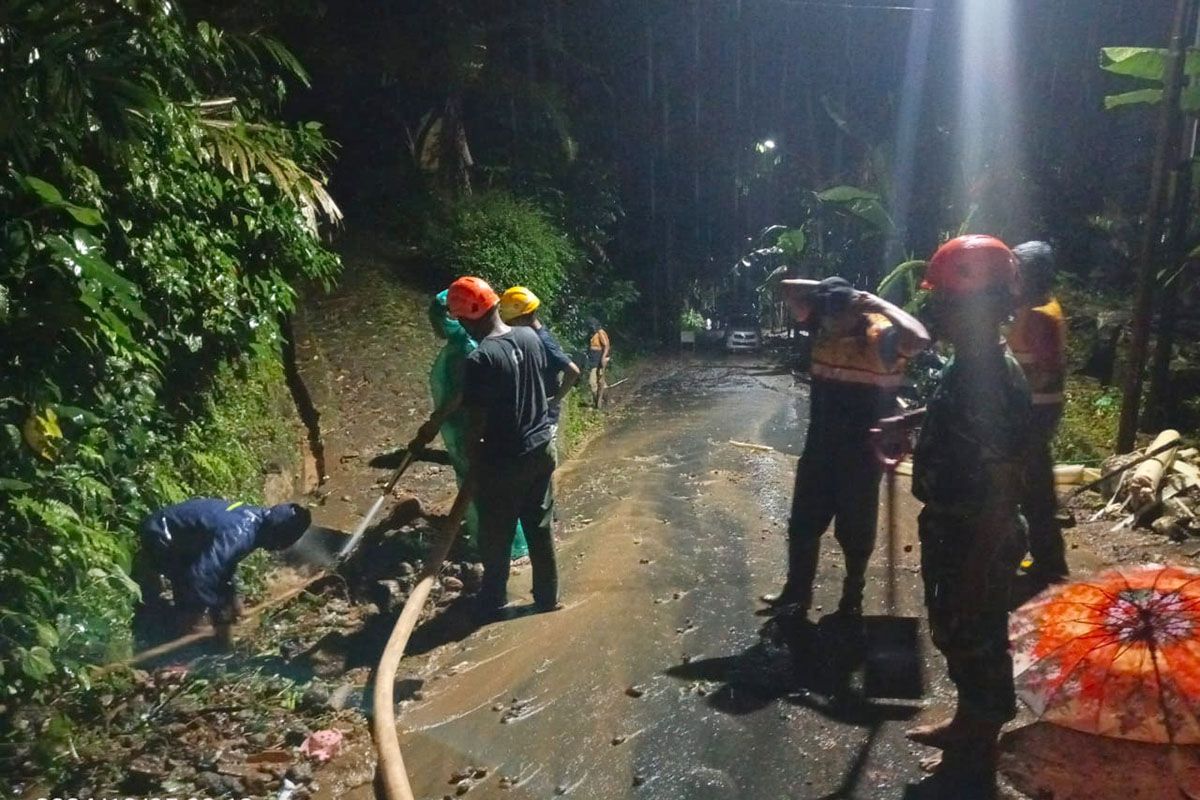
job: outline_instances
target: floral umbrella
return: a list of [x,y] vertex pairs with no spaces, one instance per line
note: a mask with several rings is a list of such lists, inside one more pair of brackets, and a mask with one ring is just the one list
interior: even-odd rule
[[1017,610],[1009,620],[1018,695],[1045,721],[1080,731],[1136,741],[1182,744],[1200,744],[1200,571],[1161,565],[1145,565],[1105,572],[1089,580],[1054,586]]

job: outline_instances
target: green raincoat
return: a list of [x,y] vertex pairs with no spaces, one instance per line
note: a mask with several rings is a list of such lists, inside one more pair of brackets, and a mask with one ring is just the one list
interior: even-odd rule
[[[432,364],[429,381],[434,407],[438,408],[462,390],[463,366],[466,358],[478,345],[457,321],[449,316],[447,304],[447,292],[443,291],[434,298],[429,310],[430,321],[446,342]],[[466,409],[461,409],[444,421],[440,431],[460,487],[468,471],[468,449],[466,439],[468,422]],[[471,542],[475,544],[479,527],[478,512],[473,502],[466,517],[467,532]],[[519,520],[512,549],[512,559],[526,557],[528,550]]]

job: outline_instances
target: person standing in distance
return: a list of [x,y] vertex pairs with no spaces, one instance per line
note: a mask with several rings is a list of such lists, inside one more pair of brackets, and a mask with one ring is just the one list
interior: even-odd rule
[[1021,292],[1017,311],[1008,336],[1009,348],[1023,370],[1031,392],[1033,409],[1028,456],[1025,461],[1025,484],[1021,507],[1028,526],[1029,550],[1033,563],[1027,572],[1038,585],[1043,586],[1065,579],[1069,573],[1062,529],[1057,517],[1058,498],[1055,489],[1052,444],[1063,410],[1066,369],[1066,327],[1063,308],[1053,293],[1055,258],[1053,249],[1046,242],[1030,241],[1013,249],[1018,262]]
[[587,321],[589,333],[588,366],[589,372],[589,385],[593,394],[593,406],[598,409],[602,407],[604,402],[604,393],[607,387],[605,376],[611,356],[611,342],[609,336],[598,320],[590,317]]

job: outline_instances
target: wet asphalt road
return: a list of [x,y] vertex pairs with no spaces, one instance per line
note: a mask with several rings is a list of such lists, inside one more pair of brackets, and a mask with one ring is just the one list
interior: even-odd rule
[[[901,798],[921,776],[916,762],[927,753],[902,738],[915,713],[938,714],[952,702],[938,660],[925,651],[927,707],[862,699],[852,688],[831,699],[828,680],[814,680],[805,663],[827,664],[828,643],[808,644],[798,661],[760,635],[759,594],[778,588],[784,572],[785,532],[794,468],[807,424],[808,388],[761,360],[713,358],[679,363],[639,388],[613,427],[560,472],[559,506],[563,529],[558,553],[564,611],[496,623],[406,662],[402,670],[421,691],[400,710],[401,743],[417,797],[439,798],[455,792],[449,777],[468,766],[485,767],[488,775],[471,788],[470,797],[545,798]],[[817,590],[818,614],[835,607],[843,571],[835,542],[827,535]],[[915,552],[902,553],[900,611],[916,616],[920,608]],[[882,565],[875,563],[868,591],[868,614],[882,610]],[[902,487],[901,541],[912,544],[915,507]],[[530,602],[527,570],[510,580],[510,595],[516,608]],[[774,452],[737,447],[730,440],[770,445]]]

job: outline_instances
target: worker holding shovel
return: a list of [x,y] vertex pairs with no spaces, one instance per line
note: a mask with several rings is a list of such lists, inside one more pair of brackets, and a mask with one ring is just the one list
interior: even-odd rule
[[589,341],[587,354],[589,375],[589,383],[593,396],[593,407],[599,409],[603,407],[605,392],[607,388],[606,375],[611,356],[611,341],[607,332],[595,317],[586,319]]
[[867,566],[875,544],[881,469],[870,434],[879,419],[897,414],[896,395],[908,358],[926,348],[930,338],[920,322],[896,306],[869,293],[856,290],[842,278],[819,280],[783,280],[784,292],[795,320],[808,327],[812,337],[812,385],[810,421],[804,451],[798,466],[788,536],[788,576],[781,592],[760,598],[771,607],[793,606],[798,618],[806,616],[812,604],[820,540],[832,521],[847,565],[838,615],[855,624],[861,620]]
[[[459,322],[451,316],[448,307],[448,291],[444,290],[433,298],[428,312],[434,335],[445,341],[430,369],[430,388],[435,409],[430,418],[420,429],[417,436],[409,446],[410,452],[427,446],[440,432],[459,486],[463,485],[469,470],[468,414],[462,407],[462,384],[466,359],[477,347],[476,342]],[[479,514],[476,505],[472,503],[467,513],[465,524],[467,537],[472,544],[478,544]],[[528,552],[523,531],[517,521],[510,555],[513,562],[525,558]]]
[[447,297],[449,311],[479,344],[466,360],[463,375],[462,403],[469,416],[470,477],[480,518],[479,545],[485,572],[478,597],[480,618],[486,620],[499,618],[507,601],[508,555],[517,521],[522,522],[531,561],[534,605],[540,612],[558,609],[557,573],[552,532],[554,456],[551,452],[549,405],[543,378],[547,368],[545,349],[533,329],[507,326],[499,316],[499,298],[486,282],[476,277],[463,277],[451,284]]
[[[231,627],[244,612],[235,581],[238,564],[258,548],[281,552],[296,542],[312,522],[309,510],[293,502],[266,507],[214,498],[195,498],[155,510],[140,524],[140,548],[134,562],[133,577],[141,589],[142,603],[139,614],[151,622],[169,618],[176,634],[188,634],[201,628],[206,614],[224,645],[230,642]],[[161,597],[163,576],[170,581],[173,602],[168,606]]]
[[924,287],[931,292],[928,308],[936,336],[952,346],[954,355],[930,401],[914,454],[914,495],[925,504],[919,518],[922,575],[933,642],[946,659],[958,697],[957,710],[950,720],[908,731],[911,740],[942,749],[942,755],[927,762],[955,786],[992,779],[999,730],[1016,712],[1012,664],[1008,642],[1007,619],[1012,581],[1025,547],[1018,507],[1030,413],[1030,394],[1021,370],[1000,336],[1000,326],[1015,307],[1017,284],[1017,260],[1004,243],[988,235],[956,238],[939,249],[927,267]]

